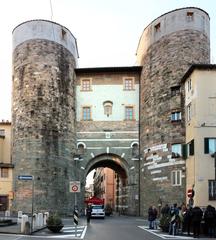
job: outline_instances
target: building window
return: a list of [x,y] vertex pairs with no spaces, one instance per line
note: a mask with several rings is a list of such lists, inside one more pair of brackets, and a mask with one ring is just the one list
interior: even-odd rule
[[216,138],[204,138],[204,153],[208,154],[212,154],[216,152]]
[[208,188],[209,200],[216,200],[216,180],[209,180],[208,183]]
[[88,79],[81,79],[81,90],[84,91],[91,91],[92,80],[90,78]]
[[9,176],[9,169],[7,168],[1,168],[1,178],[8,178]]
[[192,83],[190,78],[187,82],[188,93],[192,88]]
[[0,137],[5,137],[5,129],[0,129]]
[[66,32],[63,28],[61,32],[62,34],[62,39],[65,39],[66,37]]
[[181,112],[179,111],[175,111],[177,112],[172,112],[171,115],[171,121],[180,121],[181,119]]
[[157,23],[159,24],[155,25],[155,32],[159,32],[160,30],[160,26],[161,28],[160,23]]
[[131,106],[126,106],[125,109],[125,119],[128,120],[133,120],[134,118],[134,108]]
[[112,113],[112,109],[113,103],[110,101],[106,101],[103,103],[104,109],[104,114],[107,115],[108,118]]
[[123,83],[124,81],[124,90],[134,90],[134,78],[124,78]]
[[181,177],[182,173],[181,170],[174,170],[176,171],[172,171],[171,174],[171,184],[174,186],[180,186],[182,184]]
[[132,148],[132,157],[135,158],[139,158],[139,147],[138,143],[133,143]]
[[174,86],[170,88],[171,90],[171,96],[175,96],[180,94],[180,86]]
[[194,139],[192,140],[188,143],[188,152],[190,156],[194,155]]
[[194,12],[187,12],[187,19],[188,23],[189,21],[193,21],[194,16]]
[[172,144],[171,149],[172,154],[172,158],[178,158],[182,156],[182,145],[180,144]]
[[83,155],[85,150],[85,145],[83,143],[79,143],[77,149],[78,147],[78,155]]
[[91,107],[83,107],[82,110],[82,119],[85,121],[91,120]]
[[186,107],[187,109],[187,121],[189,122],[191,119],[191,104],[190,104]]

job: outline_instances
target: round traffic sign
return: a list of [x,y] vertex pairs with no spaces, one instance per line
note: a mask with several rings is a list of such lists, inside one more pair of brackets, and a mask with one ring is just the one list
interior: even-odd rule
[[78,186],[77,185],[73,185],[72,188],[73,193],[74,192],[78,191]]
[[187,194],[187,195],[189,198],[193,198],[194,196],[194,190],[192,189],[188,189]]

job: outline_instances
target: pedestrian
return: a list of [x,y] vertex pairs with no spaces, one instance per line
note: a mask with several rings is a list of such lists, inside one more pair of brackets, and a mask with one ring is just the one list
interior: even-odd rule
[[183,213],[183,227],[182,231],[185,232],[187,232],[187,235],[190,236],[191,225],[192,219],[192,207],[188,207],[190,206],[188,205]]
[[177,206],[177,203],[173,204],[173,205],[170,210],[170,216],[171,218],[169,226],[169,234],[172,235],[176,235],[176,234],[178,231],[179,215],[179,210]]
[[192,209],[192,220],[193,232],[193,236],[194,238],[198,238],[200,235],[200,228],[201,222],[203,215],[203,213],[200,207],[196,206],[193,208]]
[[207,232],[207,233],[210,238],[215,236],[215,224],[216,212],[214,207],[210,205],[208,205],[204,213],[204,217],[205,225]]
[[157,220],[158,212],[155,206],[152,207],[153,211],[153,224],[152,222],[153,226],[153,229],[157,229]]
[[148,210],[148,217],[149,225],[149,229],[153,229],[155,227],[153,226],[154,216],[153,208],[151,205]]
[[92,210],[91,206],[89,205],[88,204],[86,211],[87,223],[90,223],[91,216]]

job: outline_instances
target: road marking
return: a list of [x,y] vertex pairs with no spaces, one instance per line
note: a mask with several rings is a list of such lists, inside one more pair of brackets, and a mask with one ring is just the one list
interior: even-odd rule
[[193,237],[186,236],[174,235],[165,234],[161,232],[161,230],[148,229],[150,228],[147,226],[137,226],[140,228],[150,233],[159,237],[163,239],[193,239]]

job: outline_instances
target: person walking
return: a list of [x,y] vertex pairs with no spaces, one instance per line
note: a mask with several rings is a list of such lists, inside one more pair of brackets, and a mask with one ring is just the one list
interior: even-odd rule
[[91,206],[89,205],[88,204],[86,211],[87,223],[90,223],[91,216],[92,210]]
[[194,238],[198,238],[200,235],[200,226],[203,215],[203,213],[200,207],[196,206],[193,208],[192,209],[192,220],[193,232],[193,236]]

